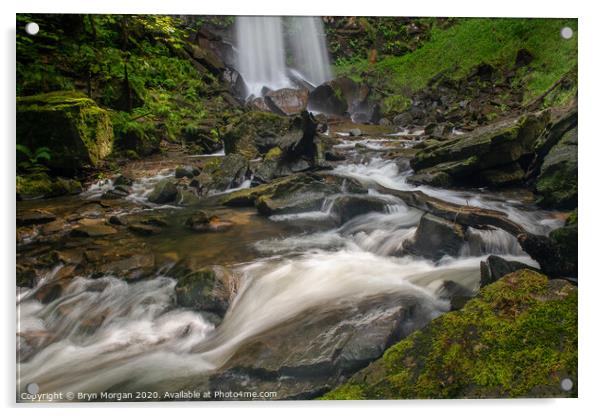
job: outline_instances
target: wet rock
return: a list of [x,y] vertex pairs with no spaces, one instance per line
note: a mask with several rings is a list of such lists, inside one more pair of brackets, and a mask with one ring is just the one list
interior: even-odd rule
[[450,175],[444,172],[440,172],[436,171],[435,172],[423,171],[423,173],[413,175],[407,178],[407,182],[416,185],[427,185],[437,187],[448,187],[452,185],[452,179]]
[[119,225],[123,226],[128,224],[127,220],[122,216],[118,215],[111,215],[108,220],[109,224],[118,225]]
[[178,191],[175,199],[175,203],[180,206],[191,206],[199,203],[200,200],[196,193],[191,190],[187,189],[178,189]]
[[346,159],[346,157],[342,152],[332,151],[326,151],[325,154],[325,160],[328,161],[342,161]]
[[240,73],[231,67],[227,67],[222,74],[222,78],[226,83],[229,87],[231,92],[237,97],[244,100],[247,96],[248,89],[243,77]]
[[362,132],[359,128],[354,128],[349,131],[349,135],[353,137],[357,137],[362,136],[363,133]]
[[175,172],[175,177],[178,178],[182,178],[186,177],[188,178],[192,178],[200,174],[200,170],[193,166],[187,165],[185,166],[180,166],[176,167]]
[[517,261],[508,261],[501,257],[495,255],[491,255],[485,260],[480,263],[481,277],[480,286],[481,288],[498,280],[502,277],[508,274],[522,269],[537,270],[533,267]]
[[231,188],[240,186],[246,177],[248,169],[248,161],[243,155],[236,153],[226,155],[218,166],[204,168],[211,177],[211,181],[203,186],[209,190],[223,191]]
[[65,221],[61,220],[56,220],[49,223],[47,223],[41,226],[40,229],[41,234],[45,235],[49,235],[65,231],[68,227]]
[[101,224],[83,224],[78,226],[72,230],[70,234],[75,237],[100,237],[110,235],[117,233],[116,229],[110,226]]
[[46,210],[40,209],[35,209],[22,212],[18,213],[16,221],[18,226],[25,226],[37,224],[42,224],[51,222],[56,220],[56,215]]
[[259,334],[235,352],[224,368],[224,372],[211,378],[210,388],[236,391],[246,386],[246,388],[279,392],[278,399],[297,398],[312,398],[326,391],[342,377],[351,374],[381,356],[387,347],[406,336],[412,331],[425,325],[426,315],[417,299],[412,296],[381,295],[356,302],[337,302],[326,308],[312,308],[292,319],[284,322],[267,334]]
[[403,254],[409,254],[423,257],[435,260],[439,260],[446,255],[457,257],[465,241],[465,229],[460,225],[439,217],[426,213],[421,219],[414,235],[410,240],[406,240],[403,244]]
[[199,211],[185,221],[185,225],[190,229],[197,232],[213,232],[226,231],[234,225],[232,222],[220,219],[218,216],[208,214],[208,213],[203,211]]
[[[224,316],[238,288],[238,279],[230,271],[223,267],[217,266],[211,266],[183,273],[179,271],[178,281],[175,288],[177,302],[179,306],[209,313],[214,314],[221,320]],[[187,267],[180,264],[175,266],[176,271]]]
[[155,186],[153,190],[148,197],[148,201],[153,203],[160,204],[168,203],[174,201],[177,194],[177,189],[175,184],[171,180],[167,179],[163,179],[158,183]]
[[386,212],[387,203],[381,198],[365,195],[344,195],[336,198],[332,206],[331,211],[332,214],[337,216],[340,224],[342,224],[357,216],[363,215],[372,212],[376,212],[381,213]]
[[387,118],[381,118],[378,122],[379,125],[382,126],[391,126],[394,124]]
[[411,124],[412,124],[414,116],[409,112],[405,112],[395,116],[393,119],[393,124],[397,125],[395,126],[405,127]]
[[125,186],[129,187],[133,185],[134,181],[132,178],[124,175],[119,175],[114,179],[113,184],[115,187],[120,186]]
[[565,133],[558,143],[553,147],[545,157],[541,166],[540,173],[536,180],[535,185],[537,193],[541,195],[540,204],[547,207],[562,208],[566,208],[571,209],[577,206],[578,165],[577,161],[578,151],[578,131],[576,127]]
[[322,84],[314,89],[309,95],[308,108],[311,110],[330,115],[336,115],[341,116],[347,113],[352,114],[354,113],[366,104],[368,93],[367,87],[359,85],[348,77],[340,77]]
[[462,308],[476,293],[472,290],[471,290],[456,282],[448,280],[444,280],[442,284],[437,291],[437,294],[440,298],[449,300],[450,302],[451,310],[458,310]]
[[137,224],[132,224],[128,225],[128,229],[134,233],[139,235],[146,236],[158,234],[163,230],[160,227],[148,224],[143,224],[139,223]]
[[551,277],[576,279],[578,276],[578,259],[577,255],[578,239],[578,227],[576,223],[554,230],[549,236],[545,236],[528,234],[520,234],[517,238],[523,250],[539,263],[542,271]]
[[[431,399],[523,397],[577,397],[576,387],[569,391],[562,389],[559,381],[566,377],[576,381],[578,348],[577,337],[577,288],[562,280],[550,280],[545,276],[530,270],[519,270],[484,288],[459,311],[442,315],[389,349],[382,357],[354,375],[334,390],[325,395],[324,399]],[[483,377],[483,370],[498,353],[505,358],[496,361],[495,374],[512,374],[508,379]]]
[[119,276],[122,276],[128,279],[138,279],[150,275],[154,273],[155,263],[155,258],[153,254],[147,253],[142,253],[140,254],[133,254],[121,259],[103,264],[100,268],[101,273],[113,273]]
[[411,162],[412,167],[418,175],[426,171],[430,173],[437,172],[443,172],[449,175],[454,182],[483,183],[503,183],[514,182],[521,172],[515,163],[527,158],[533,158],[535,142],[543,131],[549,118],[549,112],[538,112],[499,122],[449,140],[431,145],[419,151]]
[[288,116],[300,113],[306,109],[310,92],[306,89],[300,89],[284,88],[277,90],[268,92],[264,98],[267,105],[271,110],[278,114]]
[[103,192],[102,198],[105,199],[117,199],[124,198],[127,196],[131,193],[131,189],[129,186],[123,185],[118,185],[111,189],[109,190],[104,193]]

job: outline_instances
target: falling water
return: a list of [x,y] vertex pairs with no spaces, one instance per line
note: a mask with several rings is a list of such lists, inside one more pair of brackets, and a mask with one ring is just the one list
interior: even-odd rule
[[329,59],[325,41],[325,36],[321,19],[317,17],[293,17],[294,32],[291,38],[291,44],[293,51],[295,65],[306,81],[316,86],[333,78],[329,63]]
[[236,34],[238,49],[238,69],[247,84],[249,94],[260,96],[262,88],[278,89],[290,86],[290,81],[286,75],[285,54],[282,27],[282,18],[277,16],[239,16],[236,20]]

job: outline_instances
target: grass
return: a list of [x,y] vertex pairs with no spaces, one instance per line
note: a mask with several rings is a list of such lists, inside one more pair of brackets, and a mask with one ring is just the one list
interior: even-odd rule
[[[366,60],[343,62],[334,69],[338,75],[346,75],[357,80],[363,72],[367,72],[394,93],[408,95],[426,86],[431,79],[441,73],[453,79],[460,79],[470,74],[474,67],[482,63],[486,63],[505,69],[513,69],[517,51],[523,47],[533,54],[534,60],[527,68],[522,68],[516,73],[524,82],[526,102],[540,95],[577,64],[577,19],[554,19],[462,18],[453,26],[444,30],[436,28],[432,31],[430,40],[414,52],[398,57],[388,56],[370,66]],[[560,36],[560,30],[566,26],[572,27],[574,34],[571,39],[565,39]]]

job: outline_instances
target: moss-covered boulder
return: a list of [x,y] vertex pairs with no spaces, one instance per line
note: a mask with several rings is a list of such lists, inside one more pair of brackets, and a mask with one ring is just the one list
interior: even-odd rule
[[113,128],[107,111],[98,107],[94,101],[76,92],[54,92],[40,95],[17,97],[17,142],[31,149],[46,147],[50,148],[51,158],[47,163],[50,167],[58,171],[73,172],[87,166],[98,166],[101,160],[111,153],[113,146]]
[[71,194],[77,194],[83,191],[81,183],[74,179],[58,177],[52,177],[44,172],[38,172],[24,175],[17,175],[16,180],[16,193],[18,199],[31,199],[60,196]]
[[536,181],[536,191],[541,195],[540,204],[545,206],[559,208],[574,208],[577,206],[578,166],[577,160],[578,152],[578,129],[575,127],[564,134],[558,143],[554,145],[544,159],[541,168],[540,173]]
[[217,320],[221,320],[225,314],[229,306],[230,301],[236,292],[238,283],[234,275],[229,272],[226,268],[218,266],[202,267],[196,270],[188,270],[183,276],[179,277],[175,289],[178,305],[188,308],[209,313]]
[[[551,280],[535,271],[519,270],[486,287],[460,310],[442,315],[420,330],[388,349],[381,358],[356,374],[344,384],[324,396],[325,399],[392,399],[415,398],[487,398],[510,397],[577,397],[577,289],[564,280]],[[572,381],[572,389],[564,390],[560,384],[565,377]]]
[[291,119],[268,112],[254,111],[250,111],[233,120],[231,124],[227,126],[223,137],[225,154],[238,153],[250,160],[258,156],[266,153],[272,148],[277,145],[280,138],[286,135],[289,130]]
[[501,121],[487,126],[456,138],[442,142],[437,142],[419,151],[411,162],[412,168],[419,174],[425,177],[429,177],[442,172],[448,175],[454,183],[461,184],[467,182],[499,186],[515,183],[523,179],[525,173],[519,163],[526,163],[534,156],[534,146],[537,139],[544,130],[549,119],[549,112],[537,112]]

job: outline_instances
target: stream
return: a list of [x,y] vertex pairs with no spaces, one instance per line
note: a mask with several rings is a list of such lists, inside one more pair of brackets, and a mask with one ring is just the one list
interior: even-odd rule
[[[340,138],[339,150],[347,154],[347,161],[336,165],[331,173],[363,183],[369,190],[368,195],[386,200],[386,211],[358,216],[339,226],[330,221],[333,196],[326,197],[320,210],[262,218],[251,208],[210,207],[237,225],[223,233],[193,234],[172,226],[199,208],[148,204],[146,198],[156,181],[174,174],[168,171],[137,180],[125,204],[116,210],[167,212],[169,226],[163,234],[135,238],[159,258],[188,256],[198,258],[200,263],[226,266],[238,280],[236,293],[222,322],[217,326],[203,314],[176,306],[175,281],[167,269],[157,268],[155,277],[130,281],[108,274],[100,276],[78,276],[69,281],[59,298],[44,304],[35,295],[67,266],[57,261],[34,288],[19,288],[17,296],[18,330],[17,392],[25,391],[30,383],[37,383],[40,392],[123,392],[152,391],[161,394],[186,389],[204,390],[217,388],[276,390],[280,398],[316,396],[322,387],[338,382],[345,375],[367,364],[355,354],[369,350],[370,339],[379,340],[379,322],[393,322],[402,329],[397,338],[404,336],[451,309],[449,300],[441,296],[442,282],[453,281],[475,294],[479,287],[481,261],[492,253],[537,267],[537,263],[522,251],[515,238],[502,230],[468,230],[468,238],[458,257],[446,256],[436,262],[418,257],[397,255],[404,241],[412,237],[423,213],[394,198],[369,188],[375,184],[399,190],[419,190],[446,201],[502,211],[533,234],[546,234],[563,223],[554,213],[536,209],[524,191],[490,192],[484,189],[466,190],[439,189],[412,185],[405,180],[411,172],[407,161],[383,159],[381,149],[393,143],[401,143],[396,137],[364,138],[361,152],[345,137]],[[94,183],[83,195],[48,201],[26,201],[33,207],[62,203],[66,207],[97,200],[109,182]],[[35,235],[29,244],[17,247],[18,253],[36,253]],[[391,341],[386,337],[368,356],[376,358]],[[238,379],[239,369],[247,369],[254,358],[257,367]],[[120,236],[110,236],[107,243],[118,245]],[[278,376],[260,376],[257,368]],[[368,339],[358,340],[365,328]]]

